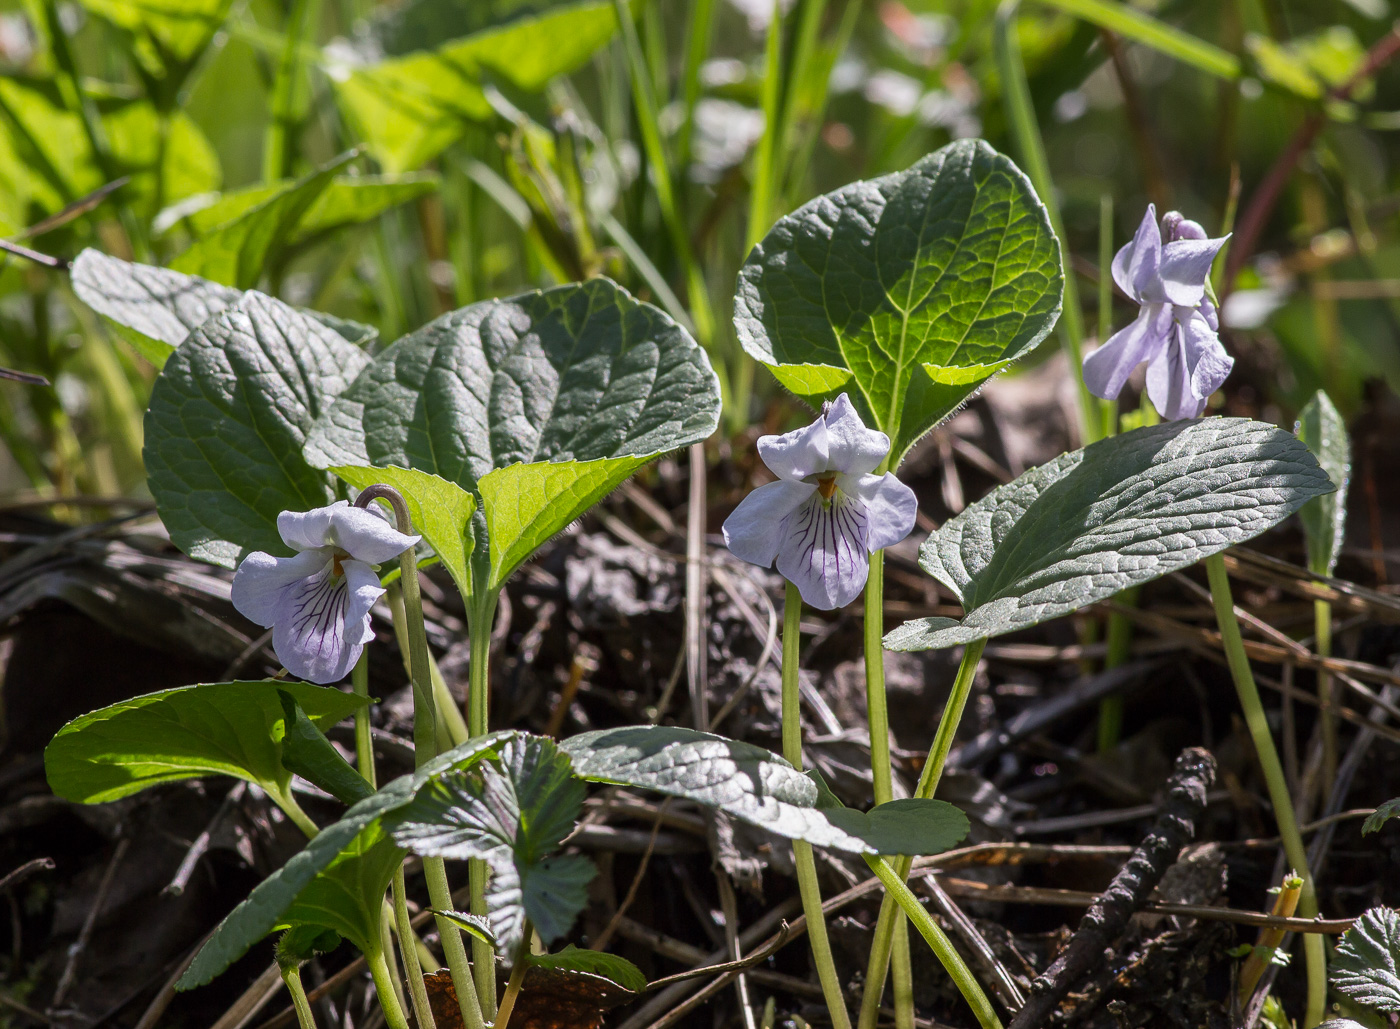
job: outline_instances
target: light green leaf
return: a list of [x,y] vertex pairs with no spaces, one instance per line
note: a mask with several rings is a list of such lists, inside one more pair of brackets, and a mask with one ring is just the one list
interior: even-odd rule
[[1271,425],[1238,418],[1208,418],[1141,428],[1064,455],[1026,473],[965,510],[930,536],[920,551],[921,566],[963,600],[964,619],[931,618],[908,622],[885,636],[885,646],[896,651],[934,649],[1015,631],[1068,613],[1201,560],[1276,526],[1311,498],[1331,491],[1332,484],[1305,446],[1290,434]]
[[442,754],[410,776],[400,777],[348,810],[337,823],[323,829],[305,848],[260,884],[226,916],[196,956],[176,987],[186,991],[211,981],[245,953],[255,943],[287,921],[284,916],[305,888],[353,843],[361,853],[371,849],[363,844],[382,837],[378,824],[381,815],[407,803],[430,777],[455,768],[467,767],[516,734],[499,731],[464,743]]
[[982,141],[963,140],[930,155],[903,172],[851,184],[812,201],[780,220],[749,256],[741,272],[735,306],[735,328],[745,351],[768,366],[788,387],[815,404],[847,389],[863,418],[892,437],[891,467],[920,437],[964,402],[987,378],[1043,341],[1059,317],[1062,283],[1060,249],[1043,206],[1016,165]]
[[161,783],[213,774],[231,775],[257,784],[272,795],[283,795],[292,775],[282,759],[285,716],[279,692],[288,693],[317,729],[336,724],[367,703],[364,698],[312,684],[269,680],[196,685],[139,696],[84,715],[64,725],[45,750],[45,765],[50,787],[61,797],[83,803],[98,803],[118,799]]
[[458,911],[444,911],[433,909],[434,914],[443,918],[473,937],[495,948],[497,944],[497,938],[488,921],[485,917]]
[[374,790],[355,768],[350,766],[287,690],[278,690],[284,716],[281,755],[283,765],[292,773],[300,776],[349,806],[373,794]]
[[1318,574],[1331,575],[1334,570],[1345,535],[1346,506],[1351,470],[1351,454],[1350,439],[1344,421],[1327,394],[1320,389],[1307,403],[1300,414],[1295,433],[1310,449],[1336,488],[1335,492],[1309,500],[1298,512],[1304,529],[1309,569]]
[[199,56],[222,25],[232,0],[82,0],[83,7],[133,34],[137,42],[136,54],[151,75],[162,76]]
[[244,211],[228,222],[204,235],[170,263],[172,269],[248,290],[258,283],[270,258],[289,244],[302,220],[332,181],[336,172],[357,155],[351,151]]
[[[556,953],[529,956],[530,970],[538,969],[570,974],[579,977],[592,977],[604,979],[631,993],[641,993],[647,989],[647,978],[634,964],[619,956],[601,951],[581,949],[571,944]],[[528,978],[525,987],[529,988]]]
[[610,280],[600,279],[476,304],[444,316],[393,344],[375,359],[312,429],[305,457],[316,467],[400,467],[431,473],[479,495],[489,529],[490,585],[494,588],[539,545],[567,525],[646,460],[709,436],[717,425],[720,403],[717,379],[703,350],[665,313],[633,298]]
[[1329,979],[1333,987],[1359,1004],[1383,1012],[1400,1012],[1400,912],[1386,907],[1375,907],[1362,914],[1339,941]]
[[1242,73],[1239,60],[1229,52],[1156,19],[1126,3],[1109,0],[1043,0],[1052,6],[1189,64],[1206,73],[1229,80],[1238,79]]
[[432,547],[464,596],[469,596],[471,592],[469,560],[474,543],[470,522],[476,507],[475,497],[455,484],[429,473],[394,467],[337,467],[329,470],[359,491],[376,484],[392,485],[404,498],[416,533],[422,535]]
[[[1349,27],[1335,25],[1318,32],[1294,37],[1281,44],[1262,34],[1250,33],[1245,38],[1246,47],[1255,61],[1257,71],[1264,80],[1306,99],[1321,100],[1327,92],[1348,82],[1366,64],[1366,50]],[[1365,101],[1374,89],[1370,82],[1362,82],[1351,99]]]
[[331,930],[348,939],[363,952],[377,948],[385,893],[405,855],[377,824],[371,823],[302,889],[277,920],[274,930],[302,926],[313,926]]
[[590,732],[563,741],[559,748],[572,758],[575,774],[593,781],[637,787],[695,801],[782,836],[852,853],[929,854],[944,851],[964,837],[969,825],[961,812],[941,801],[897,801],[868,813],[822,806],[822,792],[816,782],[773,753],[756,746],[707,733],[675,727],[639,726]]
[[384,816],[384,823],[398,844],[419,855],[484,860],[493,872],[486,902],[500,952],[508,957],[518,950],[527,917],[546,944],[565,934],[587,901],[586,886],[597,872],[586,858],[556,854],[564,838],[575,828],[586,786],[573,775],[569,759],[547,738],[521,735],[502,744],[498,761],[483,761],[466,770],[456,771],[432,778],[410,803]]
[[197,329],[170,357],[153,387],[145,424],[145,460],[151,492],[174,543],[191,556],[232,568],[244,554],[257,549],[277,555],[290,555],[276,528],[276,517],[284,510],[305,511],[334,501],[332,477],[307,465],[300,455],[307,430],[368,360],[363,352],[315,320],[271,298],[252,291]]
[[1400,817],[1400,798],[1395,798],[1381,804],[1374,812],[1367,817],[1362,826],[1363,836],[1379,831],[1390,819]]
[[127,262],[89,248],[81,252],[71,266],[71,280],[75,295],[106,320],[145,357],[159,368],[184,339],[213,315],[238,302],[242,294],[239,290],[167,269]]
[[494,112],[482,86],[488,81],[501,81],[527,93],[539,91],[554,77],[575,71],[612,37],[617,25],[612,3],[592,0],[517,20],[448,42],[431,51],[419,52],[365,66],[332,69],[335,92],[347,121],[387,171],[393,173],[417,169],[461,136],[467,123],[491,120]]

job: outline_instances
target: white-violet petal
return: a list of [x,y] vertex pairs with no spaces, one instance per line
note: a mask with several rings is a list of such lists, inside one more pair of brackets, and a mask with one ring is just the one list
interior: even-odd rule
[[332,543],[343,550],[356,560],[375,565],[395,558],[418,542],[421,537],[401,533],[376,513],[359,507],[334,505],[331,509],[330,535]]
[[840,486],[843,491],[856,498],[865,508],[868,528],[866,541],[868,550],[873,553],[901,542],[913,531],[917,513],[917,499],[913,491],[892,473],[881,475],[861,475]]
[[777,556],[782,540],[781,532],[785,519],[800,506],[817,495],[818,489],[815,484],[780,480],[759,487],[744,498],[723,524],[722,531],[727,548],[741,560],[763,567],[771,567]]
[[332,554],[329,549],[321,548],[314,550],[305,550],[290,558],[279,558],[263,552],[250,553],[239,566],[231,586],[231,600],[236,610],[251,621],[265,628],[273,626],[278,602],[283,592],[292,584],[314,575],[331,562]]
[[849,475],[860,475],[873,471],[888,455],[891,444],[887,434],[866,427],[846,393],[842,393],[824,414],[829,438],[829,462],[826,470]]
[[810,426],[784,434],[761,436],[757,445],[760,457],[768,468],[781,479],[798,480],[827,470],[829,459],[829,444],[828,431],[825,418],[820,416]]
[[798,588],[803,600],[812,607],[823,610],[839,609],[854,601],[863,589],[869,574],[868,527],[864,504],[838,494],[825,504],[817,496],[787,517],[777,561],[778,571]]

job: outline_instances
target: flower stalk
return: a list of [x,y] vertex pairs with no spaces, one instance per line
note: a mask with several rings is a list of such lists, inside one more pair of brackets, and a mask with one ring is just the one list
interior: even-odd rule
[[400,863],[394,874],[392,885],[393,906],[397,933],[411,1000],[417,1025],[423,1029],[436,1029],[436,1024],[427,995],[421,967],[415,944],[416,939],[407,907],[405,878],[403,864]]
[[[813,850],[810,843],[794,839],[792,844],[801,900],[807,923],[808,937],[818,976],[834,1029],[850,1029],[851,1024],[828,937]],[[801,595],[796,586],[788,581],[784,606],[782,678],[782,718],[783,757],[795,768],[801,770],[803,766],[799,682]]]
[[293,966],[281,969],[281,977],[291,997],[299,1029],[317,1029],[315,1018],[302,982],[299,967]]
[[534,932],[532,924],[528,918],[524,922],[521,941],[493,1024],[493,1029],[507,1029],[512,1012],[528,968],[531,940]]
[[[1227,662],[1265,779],[1286,857],[1302,881],[1297,910],[1300,917],[1311,918],[1318,914],[1315,883],[1309,870],[1307,854],[1298,826],[1284,771],[1276,749],[1244,646],[1222,554],[1215,554],[1205,560],[1210,588]],[[1303,1023],[1304,1029],[1310,1029],[1320,1023],[1325,1014],[1327,982],[1324,942],[1318,934],[1303,934],[1307,979],[1307,1001]]]

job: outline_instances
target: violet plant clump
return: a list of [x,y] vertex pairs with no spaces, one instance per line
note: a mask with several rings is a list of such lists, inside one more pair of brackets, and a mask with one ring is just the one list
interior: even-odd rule
[[1138,317],[1083,360],[1084,381],[1094,396],[1116,400],[1134,369],[1147,362],[1146,388],[1150,400],[1165,420],[1200,417],[1210,396],[1224,383],[1234,364],[1218,338],[1218,311],[1208,283],[1212,262],[1230,237],[1208,238],[1203,227],[1172,210],[1158,223],[1154,205],[1149,205],[1132,241],[1119,250],[1112,262],[1113,281],[1140,307]]
[[284,542],[298,553],[288,559],[253,551],[241,562],[232,585],[232,602],[237,610],[254,623],[273,630],[273,650],[291,674],[321,685],[338,681],[350,673],[365,644],[373,638],[369,611],[384,592],[374,566],[396,557],[417,543],[420,536],[402,534],[373,512],[342,501],[306,512],[283,511],[276,521]]
[[844,392],[833,402],[825,403],[813,424],[787,434],[762,436],[756,446],[765,465],[780,478],[749,493],[723,525],[723,538],[730,551],[742,560],[768,568],[776,562],[778,571],[798,588],[803,601],[823,611],[844,607],[859,596],[869,576],[869,555],[903,540],[913,528],[918,504],[913,491],[892,473],[873,474],[890,452],[890,439],[885,433],[867,428]]

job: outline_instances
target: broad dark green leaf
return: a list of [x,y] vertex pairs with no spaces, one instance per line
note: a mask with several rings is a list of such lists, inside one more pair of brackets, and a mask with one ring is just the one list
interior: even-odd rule
[[1304,529],[1309,569],[1318,574],[1332,575],[1345,535],[1346,505],[1351,469],[1350,439],[1343,419],[1326,393],[1319,389],[1304,407],[1295,428],[1296,435],[1308,446],[1336,488],[1335,492],[1311,499],[1298,511]]
[[275,952],[275,958],[280,969],[287,971],[298,967],[318,954],[331,952],[338,947],[341,941],[340,935],[332,930],[313,925],[303,925],[289,929],[279,938]]
[[1191,564],[1251,538],[1280,523],[1312,497],[1331,492],[1332,484],[1306,447],[1291,434],[1270,425],[1239,418],[1207,418],[1141,428],[1064,455],[1026,473],[965,510],[930,536],[919,552],[922,567],[962,599],[964,619],[931,618],[908,622],[885,636],[885,646],[895,650],[930,650],[1015,631],[1068,613]]
[[172,269],[249,290],[259,282],[270,259],[290,243],[303,219],[334,179],[336,172],[356,156],[354,151],[344,154],[289,186],[237,214],[234,218],[203,235],[169,264]]
[[314,427],[306,447],[306,457],[315,467],[400,467],[431,473],[480,496],[489,534],[490,588],[497,588],[535,549],[574,520],[647,459],[707,437],[716,428],[720,405],[717,379],[704,352],[685,331],[660,310],[636,300],[610,280],[600,279],[476,304],[444,316],[393,344],[377,357]]
[[1379,831],[1390,819],[1400,817],[1400,798],[1394,798],[1383,803],[1367,817],[1362,826],[1362,833],[1365,835]]
[[281,914],[274,929],[313,926],[332,931],[348,939],[363,952],[379,946],[381,918],[386,891],[405,854],[383,831],[379,824],[370,824],[300,891],[294,900]]
[[891,467],[896,466],[910,446],[975,392],[983,382],[1044,340],[1060,313],[1062,282],[1059,247],[1045,210],[1023,173],[984,142],[964,139],[942,149],[902,172],[851,184],[812,201],[780,220],[748,257],[740,274],[734,317],[738,337],[746,352],[766,365],[783,385],[815,404],[847,391],[865,420],[892,437]]
[[284,716],[284,734],[282,740],[282,763],[288,770],[312,783],[349,806],[372,795],[374,791],[354,767],[350,766],[287,690],[278,690]]
[[632,993],[641,993],[647,989],[647,979],[640,969],[629,961],[617,955],[595,950],[581,949],[571,944],[557,952],[550,954],[530,955],[529,962],[531,969],[539,968],[601,978],[615,984]]
[[896,801],[868,814],[848,809],[826,807],[818,783],[797,770],[780,757],[760,747],[695,730],[674,727],[640,726],[583,733],[562,742],[560,748],[573,759],[575,774],[594,781],[633,786],[699,802],[777,834],[852,853],[937,854],[961,839],[967,830],[967,819],[949,805],[934,801]]
[[[348,810],[339,821],[323,829],[306,847],[259,885],[224,918],[176,985],[183,991],[208,983],[239,959],[251,946],[285,922],[284,915],[313,880],[366,832],[378,840],[380,816],[409,802],[429,778],[455,768],[466,767],[516,734],[500,732],[473,739],[438,756],[411,776],[400,777]],[[359,851],[369,849],[360,844]]]
[[254,782],[274,796],[285,795],[292,773],[283,760],[283,728],[286,717],[280,697],[283,692],[292,698],[315,729],[336,724],[367,703],[363,698],[312,684],[269,680],[196,685],[140,696],[84,715],[64,725],[45,750],[45,767],[51,789],[61,797],[86,804],[118,799],[160,783],[213,774],[229,775]]
[[174,543],[191,556],[230,567],[251,550],[290,555],[276,528],[276,517],[284,510],[305,511],[334,501],[333,478],[303,461],[301,453],[308,429],[368,361],[362,351],[319,322],[271,298],[252,291],[202,325],[170,356],[153,388],[146,418],[144,455],[151,491]]
[[336,94],[347,121],[388,173],[416,170],[456,140],[471,122],[489,121],[495,115],[483,87],[496,80],[527,92],[537,92],[556,76],[570,73],[582,65],[613,36],[617,26],[612,2],[591,0],[520,19],[441,44],[436,48],[349,69],[332,77]]
[[597,872],[586,858],[556,854],[564,838],[573,830],[581,810],[586,786],[573,775],[569,759],[547,738],[521,735],[502,744],[499,762],[483,761],[468,769],[432,778],[409,804],[385,816],[385,823],[398,845],[420,855],[459,859],[482,858],[493,872],[487,896],[488,914],[502,954],[513,955],[521,941],[526,917],[547,943],[566,933],[587,900],[586,885]]
[[104,318],[147,359],[160,368],[179,344],[215,314],[236,303],[243,296],[239,290],[168,269],[129,262],[86,248],[71,265],[71,281],[76,296]]
[[433,548],[442,564],[452,576],[463,596],[469,596],[471,592],[469,559],[475,541],[469,524],[476,507],[475,496],[460,487],[429,473],[394,467],[338,467],[330,470],[359,491],[377,483],[392,486],[404,497],[413,525],[413,531],[423,536]]
[[1330,985],[1361,1005],[1385,1012],[1400,1012],[1400,912],[1386,907],[1375,907],[1365,912],[1340,939],[1330,975]]

